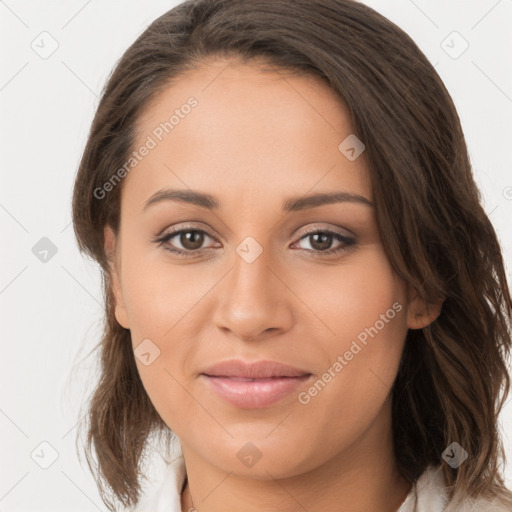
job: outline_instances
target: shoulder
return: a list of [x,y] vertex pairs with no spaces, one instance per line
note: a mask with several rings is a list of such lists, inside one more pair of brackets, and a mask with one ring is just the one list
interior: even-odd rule
[[[456,505],[448,503],[448,495],[441,466],[429,466],[420,477],[415,484],[404,505],[410,503],[410,508],[399,509],[399,512],[407,512],[411,511],[420,512],[511,512],[509,507],[497,500],[489,500],[485,498],[472,499],[468,498],[461,504]],[[417,502],[416,509],[414,507],[415,500]]]
[[142,496],[134,507],[125,510],[122,512],[181,512],[181,492],[186,476],[186,469],[183,456],[180,452],[174,456],[166,466],[161,467],[157,474],[154,478],[150,479],[148,484],[144,487]]

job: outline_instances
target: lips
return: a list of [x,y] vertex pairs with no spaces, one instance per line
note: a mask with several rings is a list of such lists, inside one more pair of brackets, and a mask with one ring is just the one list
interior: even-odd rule
[[208,386],[217,396],[241,409],[254,409],[267,407],[278,402],[296,389],[311,377],[311,373],[291,366],[272,361],[261,361],[249,363],[239,360],[229,360],[217,364],[205,370],[200,375],[206,382]]
[[259,379],[281,377],[302,377],[306,375],[310,375],[310,372],[277,362],[265,360],[247,363],[239,359],[224,361],[214,365],[203,371],[202,373],[209,376],[226,377],[233,377],[251,379]]

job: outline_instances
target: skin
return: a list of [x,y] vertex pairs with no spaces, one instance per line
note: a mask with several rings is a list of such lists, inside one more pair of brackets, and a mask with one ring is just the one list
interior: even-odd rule
[[[146,338],[159,348],[161,354],[148,366],[135,359],[144,387],[163,420],[180,438],[189,480],[181,497],[183,511],[193,506],[201,512],[234,510],[255,511],[338,510],[341,502],[345,512],[396,511],[411,488],[397,473],[392,449],[390,389],[396,377],[407,331],[429,325],[438,315],[441,307],[426,304],[395,274],[383,250],[374,207],[352,202],[339,202],[283,214],[282,202],[290,197],[321,192],[345,191],[373,200],[366,154],[350,162],[337,147],[353,130],[347,108],[335,93],[316,78],[259,69],[254,60],[250,65],[233,60],[214,60],[183,76],[153,100],[139,120],[137,146],[192,95],[199,103],[124,179],[121,206],[121,225],[118,238],[105,226],[105,249],[111,256],[117,321],[130,331],[134,349]],[[211,364],[236,357],[249,361],[269,359],[305,369],[314,375],[303,386],[274,405],[261,409],[239,409],[216,395],[198,374]],[[371,326],[397,302],[403,307],[325,387],[305,405],[298,401],[298,392],[309,389],[365,329]],[[216,211],[179,201],[161,201],[143,210],[146,200],[165,187],[196,190],[213,195],[221,205]],[[188,226],[207,231],[202,244],[175,236],[165,245],[195,251],[193,257],[180,257],[153,242],[161,231]],[[329,256],[325,252],[346,245],[333,236],[323,245],[304,232],[305,228],[328,229],[357,240],[349,249]],[[235,251],[248,235],[254,238],[264,251],[250,264]],[[247,468],[236,455],[249,440],[260,450],[261,460]]]

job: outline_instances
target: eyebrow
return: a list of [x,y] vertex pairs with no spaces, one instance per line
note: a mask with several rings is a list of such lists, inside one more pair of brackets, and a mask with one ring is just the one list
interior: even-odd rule
[[[372,201],[358,194],[346,192],[333,192],[331,193],[318,193],[300,197],[293,197],[284,201],[282,207],[284,212],[298,211],[309,208],[318,207],[323,205],[341,202],[347,202],[359,204],[374,208]],[[157,192],[150,197],[144,205],[143,210],[146,210],[149,206],[162,201],[174,201],[183,202],[212,210],[218,210],[221,204],[212,195],[191,190],[164,189]]]

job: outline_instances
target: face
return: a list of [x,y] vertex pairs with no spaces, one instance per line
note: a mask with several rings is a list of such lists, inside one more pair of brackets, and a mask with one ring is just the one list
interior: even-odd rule
[[[118,237],[105,227],[106,249],[114,252],[113,278],[118,323],[129,329],[142,382],[158,413],[181,440],[185,458],[193,456],[221,469],[262,479],[303,473],[328,462],[337,454],[354,454],[369,433],[389,428],[391,387],[397,372],[407,330],[422,327],[434,319],[425,312],[420,322],[415,318],[423,306],[393,270],[385,254],[377,225],[366,153],[356,158],[338,145],[354,132],[346,105],[319,79],[267,71],[232,61],[215,61],[187,74],[155,98],[139,120],[134,151],[146,145],[149,149],[122,182],[121,221]],[[271,361],[295,367],[301,376],[252,374],[254,382],[221,370],[222,377],[212,375],[212,365],[234,359],[244,362]],[[191,96],[195,98],[193,108],[184,107]],[[172,128],[164,124],[175,113]]]

